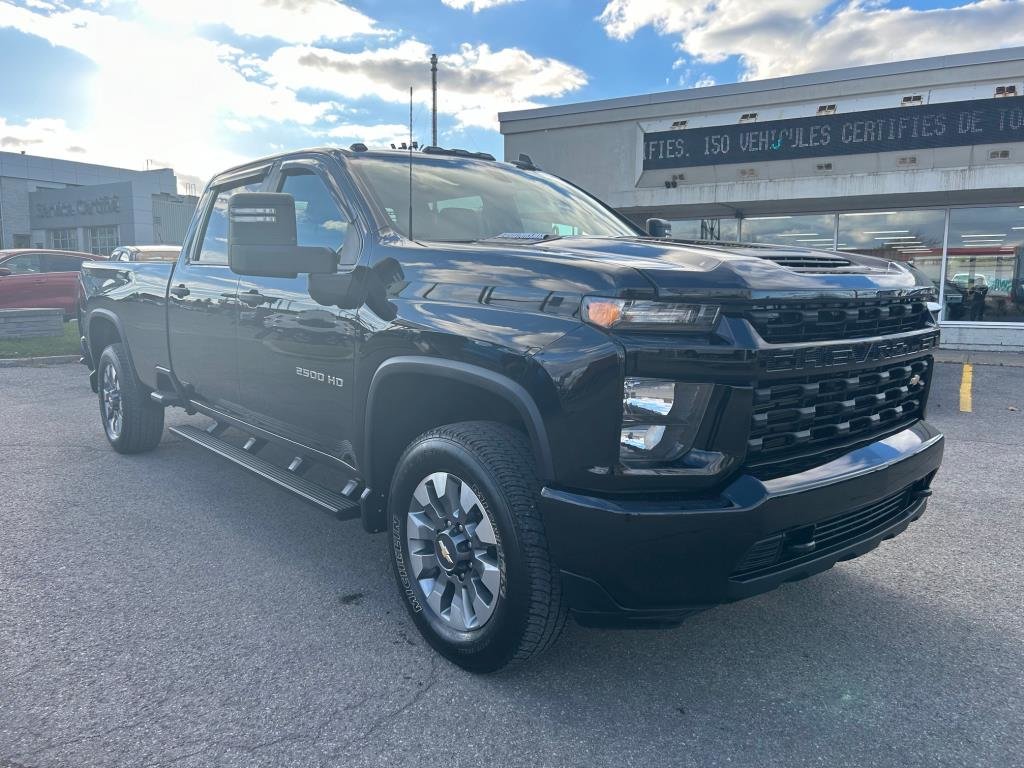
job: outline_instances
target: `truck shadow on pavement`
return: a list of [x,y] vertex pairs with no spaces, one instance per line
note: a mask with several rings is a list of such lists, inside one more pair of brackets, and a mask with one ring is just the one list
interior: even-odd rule
[[[818,576],[765,595],[698,614],[676,629],[637,631],[587,629],[570,624],[560,643],[542,658],[491,677],[474,677],[434,656],[407,619],[389,572],[385,538],[362,533],[357,522],[336,523],[280,492],[281,505],[264,514],[246,504],[224,503],[213,514],[248,540],[272,541],[280,556],[333,597],[324,609],[368,642],[389,643],[416,666],[437,669],[430,695],[469,701],[485,695],[494,709],[528,718],[535,739],[538,729],[555,741],[571,736],[596,763],[631,754],[643,760],[679,748],[681,743],[714,747],[723,763],[730,751],[739,762],[755,746],[785,754],[810,732],[829,742],[857,744],[865,757],[885,747],[878,734],[901,732],[899,749],[926,754],[942,743],[947,756],[960,745],[965,760],[977,757],[980,744],[996,749],[1019,737],[1006,686],[1024,667],[1024,645],[1001,620],[957,601],[955,572],[946,586],[922,577],[914,561],[929,557],[927,527],[933,510],[901,537],[860,558]],[[197,455],[195,472],[216,471],[229,500],[252,492],[250,479],[240,472],[224,487],[227,471],[204,469]],[[631,746],[615,745],[606,732],[609,721],[619,719],[628,714]]]

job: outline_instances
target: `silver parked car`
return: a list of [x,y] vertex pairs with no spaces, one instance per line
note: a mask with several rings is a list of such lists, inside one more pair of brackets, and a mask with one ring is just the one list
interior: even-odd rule
[[110,261],[135,262],[158,261],[171,262],[176,261],[180,252],[180,247],[171,245],[140,245],[136,246],[118,246],[110,255]]

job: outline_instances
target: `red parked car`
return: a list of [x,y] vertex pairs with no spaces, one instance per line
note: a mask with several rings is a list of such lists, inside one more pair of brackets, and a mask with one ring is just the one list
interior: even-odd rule
[[65,251],[37,249],[0,250],[0,309],[19,308],[61,308],[68,319],[76,315],[78,276],[82,262],[104,259],[91,254]]

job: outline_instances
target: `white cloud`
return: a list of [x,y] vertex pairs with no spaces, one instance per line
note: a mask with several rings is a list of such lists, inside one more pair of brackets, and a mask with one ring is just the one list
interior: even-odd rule
[[[417,139],[424,140],[429,122],[429,46],[410,39],[348,54],[309,42],[361,35],[377,39],[386,32],[372,19],[335,0],[90,0],[83,7],[69,8],[60,0],[33,0],[34,6],[0,0],[0,29],[14,29],[85,56],[92,64],[68,73],[87,107],[80,113],[68,114],[49,102],[18,124],[0,122],[2,149],[81,159],[124,167],[144,168],[150,159],[171,165],[182,176],[206,177],[245,158],[269,129],[283,129],[272,141],[289,143],[301,133],[323,139],[385,143],[407,140],[408,127],[396,124],[392,104],[407,104],[409,84],[415,85]],[[456,119],[441,129],[496,128],[498,111],[539,106],[535,99],[558,98],[585,85],[585,73],[557,59],[536,57],[518,48],[492,50],[488,45],[465,45],[439,59],[439,111]],[[372,114],[352,109],[352,100],[367,99],[388,102],[388,118],[377,123]],[[209,25],[225,25],[242,37],[235,47],[209,39]],[[276,45],[261,39],[258,55],[245,37],[276,38]],[[242,144],[250,146],[243,156],[237,147]],[[259,151],[275,149],[264,142]]]
[[348,123],[342,123],[325,132],[327,136],[348,142],[359,142],[374,145],[398,144],[403,141],[407,142],[409,137],[408,126],[399,124],[376,124],[364,125]]
[[520,2],[523,0],[442,0],[443,4],[452,8],[459,9],[463,9],[470,8],[474,14],[489,8]]
[[178,23],[183,20],[196,25],[223,24],[240,35],[275,38],[296,44],[309,44],[322,40],[342,40],[364,35],[391,35],[390,31],[379,28],[373,19],[337,0],[140,0],[139,5],[142,10],[163,22]]
[[[492,49],[485,44],[477,46],[463,44],[456,53],[439,56],[438,68],[438,112],[455,116],[460,126],[473,126],[496,129],[498,111],[538,107],[534,99],[544,97],[558,98],[585,85],[588,80],[582,71],[557,59],[536,57],[518,48]],[[315,88],[348,99],[374,97],[393,103],[407,103],[409,85],[413,86],[415,103],[430,105],[429,47],[415,40],[407,40],[393,47],[350,53],[305,46],[280,48],[263,65],[274,82],[292,89]]]
[[[233,134],[248,127],[289,122],[309,127],[337,107],[333,102],[305,103],[290,89],[266,82],[265,76],[242,51],[195,35],[191,30],[166,24],[152,25],[84,8],[39,13],[0,0],[0,28],[9,27],[79,53],[95,63],[94,71],[82,74],[88,111],[74,118],[79,127],[68,141],[87,150],[90,161],[143,168],[147,158],[169,158],[180,171],[205,176],[241,159],[226,143]],[[48,150],[59,147],[52,135],[44,142]],[[30,121],[25,127],[39,129],[43,122]]]
[[679,36],[679,49],[696,62],[715,63],[738,56],[744,79],[757,79],[867,64],[1024,44],[1024,3],[1014,0],[983,0],[949,8],[918,10],[906,7],[892,8],[880,2],[849,0],[838,5],[828,0],[775,0],[770,3],[752,3],[746,0],[610,0],[598,18],[611,38],[626,40],[648,25],[661,34]]

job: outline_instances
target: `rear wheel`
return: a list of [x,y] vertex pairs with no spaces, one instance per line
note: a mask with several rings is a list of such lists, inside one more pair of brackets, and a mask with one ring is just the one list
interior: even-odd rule
[[539,488],[530,445],[523,434],[504,425],[490,422],[464,422],[431,430],[413,441],[400,459],[390,493],[391,552],[400,593],[419,631],[436,650],[458,665],[475,672],[489,672],[540,653],[553,643],[564,625],[566,611],[562,603],[558,573],[550,557],[538,508]]
[[145,386],[139,381],[123,344],[118,342],[105,348],[100,356],[97,373],[100,414],[106,436],[111,445],[116,451],[127,454],[143,452],[154,449],[162,437],[164,421],[164,411],[162,407],[152,402]]

